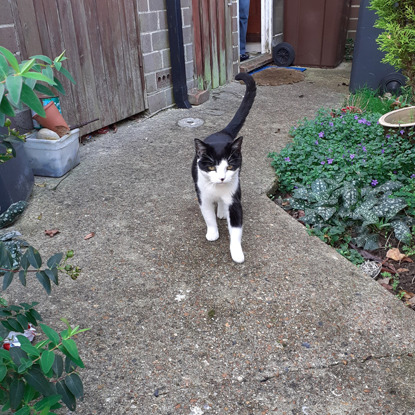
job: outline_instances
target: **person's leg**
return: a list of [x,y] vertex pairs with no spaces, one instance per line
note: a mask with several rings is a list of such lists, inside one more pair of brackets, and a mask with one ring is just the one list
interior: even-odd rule
[[246,38],[248,22],[249,10],[250,0],[239,0],[239,19],[240,41],[240,54],[241,56],[246,54]]

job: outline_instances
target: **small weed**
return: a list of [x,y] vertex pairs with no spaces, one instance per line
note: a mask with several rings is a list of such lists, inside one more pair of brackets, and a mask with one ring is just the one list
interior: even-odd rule
[[212,310],[209,310],[208,315],[209,319],[213,320],[215,318],[216,314],[215,310],[214,309],[210,309]]
[[391,273],[387,272],[382,272],[381,275],[384,278],[389,278],[390,280],[390,284],[392,288],[393,291],[396,291],[399,285],[399,275],[397,274],[392,275]]

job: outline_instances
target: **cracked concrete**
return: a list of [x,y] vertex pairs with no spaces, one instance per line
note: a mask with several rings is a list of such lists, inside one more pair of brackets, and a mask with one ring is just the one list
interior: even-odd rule
[[[71,248],[75,250],[74,262],[84,269],[77,282],[63,278],[48,298],[35,280],[23,289],[15,281],[5,295],[10,300],[28,301],[38,299],[45,322],[60,331],[64,328],[57,318],[66,317],[74,324],[92,329],[76,339],[87,368],[81,372],[85,387],[85,399],[77,405],[79,414],[198,414],[260,415],[265,414],[415,414],[414,314],[388,292],[319,240],[307,235],[304,228],[267,198],[266,193],[273,184],[274,176],[267,153],[281,149],[290,142],[289,129],[304,117],[312,117],[320,107],[332,108],[342,102],[347,91],[349,68],[343,66],[334,70],[307,69],[305,82],[277,87],[259,87],[255,103],[244,127],[242,187],[245,220],[243,242],[246,262],[237,266],[230,259],[226,226],[220,223],[220,240],[207,243],[190,173],[194,137],[202,138],[224,127],[235,113],[244,93],[244,87],[235,82],[213,91],[209,102],[189,110],[171,109],[146,120],[128,121],[119,125],[117,132],[100,136],[81,147],[81,163],[64,180],[39,178],[33,194],[26,212],[15,226],[44,256]],[[187,117],[202,118],[205,124],[197,128],[180,128],[177,121]],[[61,232],[53,238],[44,236],[44,230],[58,228]],[[96,233],[92,239],[83,240],[91,232]]]

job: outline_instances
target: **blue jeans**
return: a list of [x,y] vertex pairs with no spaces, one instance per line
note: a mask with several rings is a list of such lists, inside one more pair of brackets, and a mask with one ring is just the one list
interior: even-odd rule
[[240,55],[242,55],[246,53],[246,38],[248,23],[249,10],[250,0],[239,0],[239,20],[240,42]]

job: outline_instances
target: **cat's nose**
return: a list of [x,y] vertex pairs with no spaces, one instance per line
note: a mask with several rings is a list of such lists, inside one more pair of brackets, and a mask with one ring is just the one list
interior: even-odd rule
[[225,179],[226,178],[220,178],[220,179],[222,183]]

